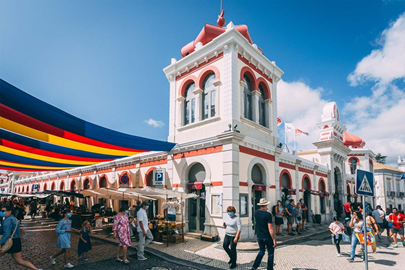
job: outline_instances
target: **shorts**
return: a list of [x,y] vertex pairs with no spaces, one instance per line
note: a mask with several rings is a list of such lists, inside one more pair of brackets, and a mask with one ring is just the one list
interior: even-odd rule
[[304,220],[308,220],[308,211],[305,211],[302,215],[302,219]]
[[404,235],[404,228],[392,228],[392,232],[393,234],[397,234],[398,233],[400,235]]
[[384,224],[385,223],[378,223],[378,224],[380,228],[381,229],[385,229]]
[[288,224],[292,224],[290,225],[294,224],[295,220],[295,217],[289,217],[287,218]]
[[14,238],[12,239],[13,241],[13,245],[11,247],[6,253],[13,254],[13,253],[17,253],[21,252],[22,248],[21,243],[21,239],[19,238]]
[[283,223],[283,218],[281,217],[275,217],[275,224],[278,225],[282,225]]
[[167,220],[170,221],[176,221],[176,215],[171,214],[167,214]]

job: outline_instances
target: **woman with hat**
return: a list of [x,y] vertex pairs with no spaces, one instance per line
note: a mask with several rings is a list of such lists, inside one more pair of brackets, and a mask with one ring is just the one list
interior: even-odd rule
[[22,249],[20,235],[20,225],[18,221],[12,214],[13,206],[1,206],[0,217],[4,218],[1,223],[0,230],[0,234],[2,236],[0,240],[0,257],[3,253],[2,248],[7,241],[11,238],[13,242],[11,248],[4,252],[10,254],[17,265],[21,265],[34,270],[39,270],[30,262],[22,259],[21,251]]

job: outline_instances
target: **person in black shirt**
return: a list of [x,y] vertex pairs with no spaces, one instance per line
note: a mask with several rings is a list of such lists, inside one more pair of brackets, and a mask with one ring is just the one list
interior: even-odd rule
[[256,224],[255,228],[256,228],[257,239],[259,246],[259,252],[251,269],[252,270],[256,270],[260,265],[263,257],[267,248],[268,255],[267,270],[273,270],[274,258],[274,250],[277,244],[272,224],[272,215],[267,211],[267,207],[269,203],[265,198],[261,198],[259,203],[260,209],[256,210],[254,214]]

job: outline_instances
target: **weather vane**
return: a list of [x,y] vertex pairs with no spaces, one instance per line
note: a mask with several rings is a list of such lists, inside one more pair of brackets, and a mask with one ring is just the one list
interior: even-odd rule
[[221,6],[220,15],[218,15],[217,25],[220,27],[223,27],[225,24],[225,20],[223,16],[224,16],[223,4],[223,0],[221,0]]

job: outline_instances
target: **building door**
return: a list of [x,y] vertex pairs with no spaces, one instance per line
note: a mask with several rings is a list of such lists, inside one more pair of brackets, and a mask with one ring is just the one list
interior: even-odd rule
[[260,201],[261,198],[263,198],[263,192],[260,190],[257,190],[258,188],[261,189],[262,187],[263,186],[253,186],[252,191],[252,215],[251,220],[252,218],[252,225],[253,223],[255,227],[255,223],[254,214],[256,210],[260,209],[260,207],[261,206],[257,205]]
[[311,216],[311,206],[312,208],[311,201],[311,192],[309,190],[305,190],[304,193],[304,203],[307,207],[307,222],[312,221]]
[[205,189],[204,185],[202,185],[202,189],[200,189],[193,191],[198,197],[196,198],[192,198],[188,199],[189,205],[189,231],[192,232],[196,232],[201,233],[204,231],[205,215]]

